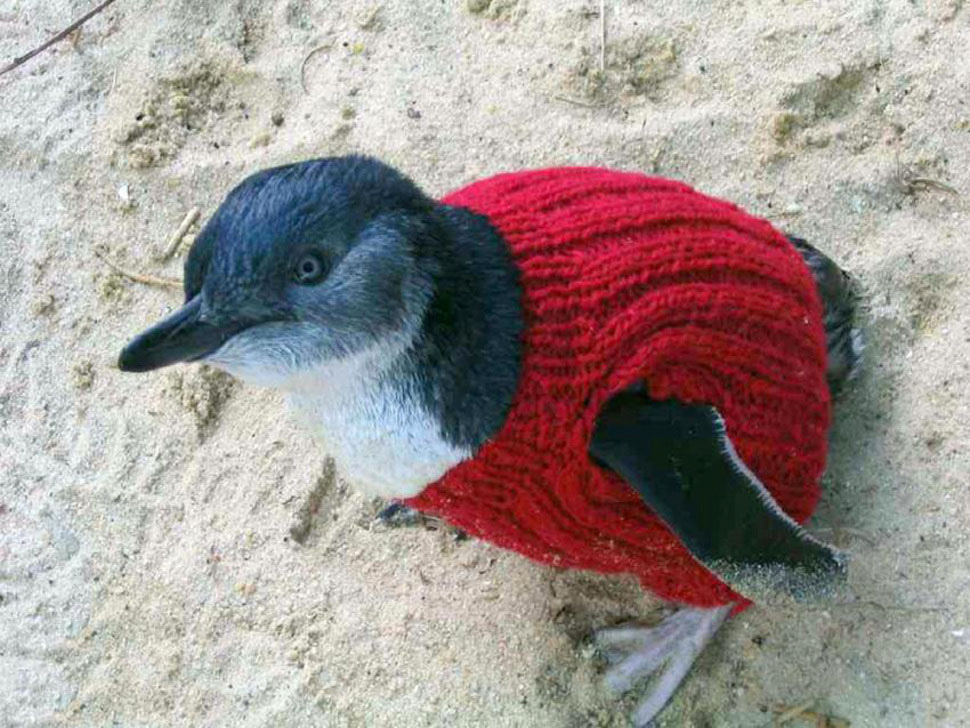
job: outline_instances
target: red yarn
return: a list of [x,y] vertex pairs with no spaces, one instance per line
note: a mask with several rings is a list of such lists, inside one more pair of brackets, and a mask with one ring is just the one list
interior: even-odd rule
[[554,566],[636,574],[644,587],[664,599],[699,606],[716,606],[741,598],[699,564],[626,482],[592,463],[586,451],[598,410],[611,395],[642,379],[653,397],[711,404],[720,410],[737,451],[790,516],[801,522],[811,515],[820,493],[817,481],[825,462],[830,403],[825,377],[826,355],[820,301],[810,272],[786,238],[768,223],[674,181],[593,168],[558,168],[495,176],[451,193],[443,201],[485,214],[503,235],[521,272],[525,323],[522,377],[507,421],[491,442],[407,503],[444,518],[474,536]]

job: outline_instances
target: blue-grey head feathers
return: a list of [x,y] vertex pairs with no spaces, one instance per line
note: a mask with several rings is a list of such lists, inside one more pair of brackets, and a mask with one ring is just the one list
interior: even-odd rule
[[515,390],[519,372],[521,316],[518,277],[505,243],[486,218],[463,209],[437,204],[407,178],[377,160],[356,156],[309,161],[262,171],[246,179],[232,191],[196,239],[185,264],[185,299],[201,296],[203,319],[240,330],[207,360],[253,383],[293,390],[333,378],[327,367],[351,360],[394,379],[440,422],[444,433],[453,444],[475,448],[500,428]]

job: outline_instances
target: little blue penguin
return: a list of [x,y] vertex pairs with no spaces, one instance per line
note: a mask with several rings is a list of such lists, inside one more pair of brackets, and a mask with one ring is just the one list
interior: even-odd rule
[[620,626],[599,630],[594,637],[609,661],[605,682],[619,693],[654,675],[632,720],[646,727],[666,704],[724,620],[752,603],[827,601],[845,580],[848,558],[802,529],[820,495],[833,396],[854,375],[861,353],[854,283],[836,264],[805,241],[784,235],[767,222],[677,181],[595,167],[561,167],[502,174],[474,182],[435,201],[399,172],[368,156],[313,159],[257,172],[233,189],[196,238],[184,264],[185,305],[126,344],[118,362],[123,371],[144,372],[180,362],[204,361],[254,385],[278,388],[350,482],[367,493],[443,518],[472,535],[556,567],[634,574],[646,589],[679,608],[656,627]]

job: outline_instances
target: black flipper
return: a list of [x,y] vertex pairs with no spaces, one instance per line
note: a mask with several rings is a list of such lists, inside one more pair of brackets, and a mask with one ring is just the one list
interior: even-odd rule
[[642,392],[628,391],[613,397],[600,412],[589,449],[590,456],[625,479],[703,565],[739,593],[757,602],[768,603],[790,600],[805,602],[827,600],[845,577],[846,556],[813,538],[786,514],[736,453],[718,411],[711,406],[687,405],[674,400],[654,401]]

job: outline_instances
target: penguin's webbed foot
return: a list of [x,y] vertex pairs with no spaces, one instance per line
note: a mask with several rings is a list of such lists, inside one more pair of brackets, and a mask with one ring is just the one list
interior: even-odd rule
[[411,527],[421,525],[430,530],[437,530],[443,527],[451,529],[455,541],[463,541],[469,538],[464,531],[451,527],[440,519],[427,515],[400,502],[394,501],[382,509],[377,514],[376,519],[388,527],[394,528],[403,527]]
[[714,608],[683,608],[664,619],[653,628],[629,625],[597,630],[594,640],[611,666],[606,671],[604,679],[607,686],[617,692],[627,692],[639,681],[659,671],[657,677],[632,716],[635,727],[645,728],[664,707],[679,687],[697,657],[709,642],[732,609],[733,604]]
[[389,527],[414,526],[420,522],[422,517],[420,512],[397,501],[394,501],[379,511],[376,518]]

